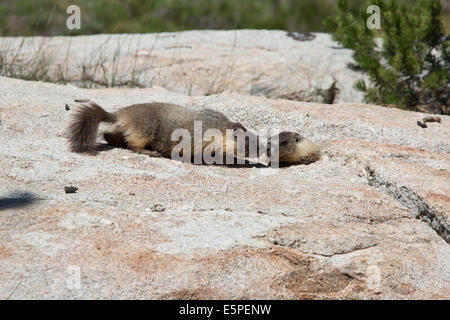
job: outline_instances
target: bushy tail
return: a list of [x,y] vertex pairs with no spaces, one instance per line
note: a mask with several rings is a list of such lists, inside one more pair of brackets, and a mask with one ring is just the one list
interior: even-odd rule
[[100,122],[115,122],[116,118],[115,114],[106,112],[103,108],[92,102],[86,105],[83,105],[77,110],[69,127],[69,138],[70,150],[73,152],[88,152],[93,153],[95,150],[95,143]]

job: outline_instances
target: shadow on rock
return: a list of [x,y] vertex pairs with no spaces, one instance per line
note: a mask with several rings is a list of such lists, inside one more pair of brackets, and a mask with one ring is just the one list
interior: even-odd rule
[[10,209],[26,207],[31,205],[40,200],[36,195],[32,193],[19,191],[16,191],[5,197],[0,197],[0,211]]
[[106,143],[101,143],[103,144],[98,144],[96,147],[96,152],[102,152],[111,150],[116,148],[116,147]]

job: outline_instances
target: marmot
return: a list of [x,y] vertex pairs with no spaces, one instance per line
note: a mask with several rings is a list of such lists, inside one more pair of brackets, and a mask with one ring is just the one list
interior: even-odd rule
[[280,166],[287,166],[297,164],[309,164],[320,159],[320,149],[318,145],[305,138],[301,137],[297,132],[284,131],[269,138],[267,144],[267,154],[270,158],[272,154],[276,159],[276,148],[278,148],[278,157]]
[[[113,125],[102,134],[108,144],[118,147],[128,148],[140,153],[155,157],[173,158],[172,151],[180,142],[171,138],[176,129],[184,129],[195,141],[195,121],[201,121],[201,142],[198,146],[194,143],[189,143],[190,155],[187,160],[191,162],[195,162],[196,155],[200,156],[200,163],[204,163],[203,154],[207,148],[210,154],[214,157],[217,150],[222,163],[228,163],[227,155],[233,159],[238,155],[244,155],[244,157],[257,158],[261,155],[262,150],[268,157],[277,155],[274,148],[278,147],[278,165],[308,164],[320,159],[319,147],[311,141],[301,137],[298,133],[285,131],[268,139],[267,147],[262,144],[258,136],[245,128],[241,123],[232,121],[219,112],[208,109],[193,111],[178,105],[162,103],[153,103],[132,105],[121,109],[113,113],[109,113],[97,104],[92,102],[81,106],[73,116],[73,120],[69,127],[69,141],[71,151],[95,153],[97,132],[100,122],[107,122]],[[216,129],[222,136],[220,140],[204,141],[202,139],[208,129]],[[244,133],[244,139],[238,139],[238,133]],[[206,162],[207,164],[218,163],[216,157],[214,162]],[[238,142],[244,142],[241,146]],[[276,160],[271,160],[273,164]]]
[[[73,120],[69,127],[69,140],[71,152],[95,152],[97,132],[100,122],[107,122],[113,125],[102,134],[109,145],[128,148],[140,153],[156,157],[172,158],[172,150],[178,145],[179,141],[172,141],[172,134],[177,129],[183,129],[195,139],[194,122],[199,120],[201,124],[201,139],[207,129],[218,129],[223,136],[220,145],[216,143],[211,154],[215,156],[217,149],[224,162],[227,155],[236,156],[238,148],[237,137],[234,133],[238,131],[245,133],[245,157],[257,157],[258,148],[249,148],[250,143],[259,145],[259,140],[257,136],[249,131],[239,122],[233,122],[220,112],[207,109],[199,111],[193,111],[178,105],[162,103],[153,103],[132,105],[121,109],[113,113],[109,113],[97,104],[92,102],[81,106],[73,116]],[[215,141],[215,137],[211,141],[203,141],[199,144],[191,143],[191,156],[189,160],[193,161],[196,154],[202,154],[208,146],[211,153],[211,146]],[[199,161],[203,162],[202,156]]]

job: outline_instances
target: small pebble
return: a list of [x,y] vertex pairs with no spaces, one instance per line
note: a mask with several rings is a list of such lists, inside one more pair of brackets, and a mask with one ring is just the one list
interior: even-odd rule
[[71,193],[75,193],[78,189],[77,187],[69,186],[65,186],[64,189],[65,193],[67,194]]
[[65,105],[65,110],[68,111],[70,110],[70,108],[68,104]]
[[150,208],[152,212],[164,212],[166,208],[163,205],[159,204],[155,204]]
[[423,128],[427,128],[427,125],[426,124],[421,122],[422,121],[417,121],[417,125]]

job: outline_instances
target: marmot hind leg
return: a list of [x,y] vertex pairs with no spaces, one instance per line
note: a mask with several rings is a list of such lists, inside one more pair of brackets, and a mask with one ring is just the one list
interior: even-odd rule
[[123,133],[119,131],[115,131],[111,132],[104,132],[103,136],[107,143],[114,146],[124,148],[128,148],[138,153],[146,155],[153,157],[160,157],[162,156],[158,152],[149,150],[141,147],[141,146],[134,145],[127,142]]
[[150,146],[151,138],[132,130],[129,130],[124,140],[128,148],[134,151],[135,152],[153,157],[161,157],[160,153],[156,151],[150,150],[146,147]]
[[104,139],[106,140],[108,144],[118,147],[123,147],[123,148],[127,146],[124,135],[122,132],[118,131],[113,131],[111,132],[104,132],[103,135]]

